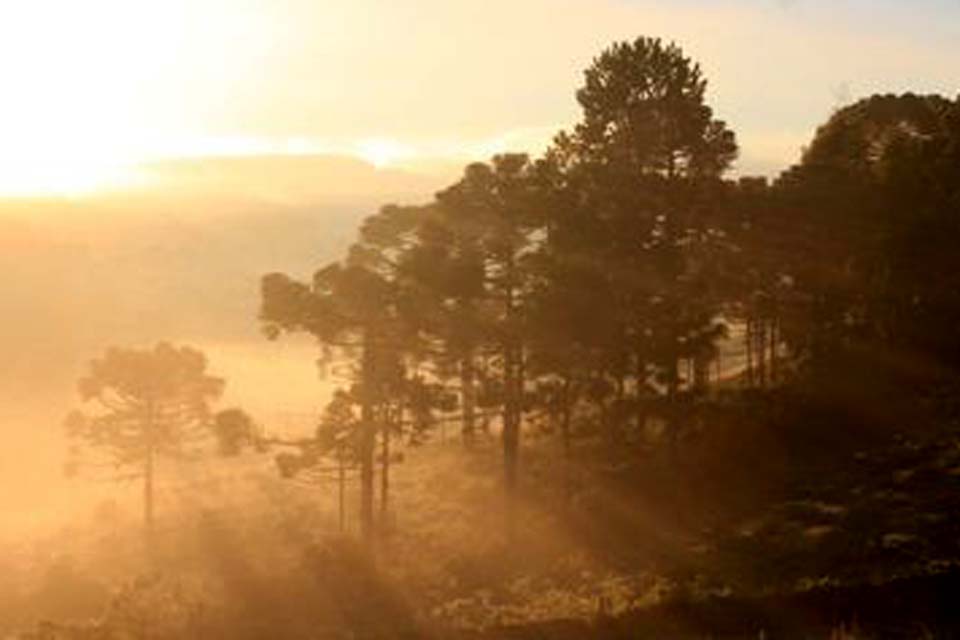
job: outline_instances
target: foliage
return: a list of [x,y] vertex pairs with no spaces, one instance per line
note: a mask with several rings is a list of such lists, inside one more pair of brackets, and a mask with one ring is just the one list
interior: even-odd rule
[[220,454],[226,456],[235,456],[240,454],[245,447],[252,446],[263,450],[262,437],[257,426],[250,415],[238,408],[228,408],[217,412],[213,417],[212,429],[216,438]]
[[206,360],[200,352],[188,347],[174,347],[166,343],[160,343],[152,349],[109,349],[103,357],[91,361],[88,374],[79,381],[78,388],[82,400],[97,409],[97,413],[87,416],[75,413],[67,421],[68,434],[90,446],[108,451],[115,466],[139,465],[152,453],[181,454],[191,432],[206,425],[210,417],[209,401],[219,396],[223,387],[223,381],[206,373]]
[[[476,628],[612,615],[629,620],[637,607],[655,605],[680,620],[694,606],[712,621],[716,597],[738,612],[743,604],[822,588],[856,590],[859,583],[927,579],[960,563],[957,490],[960,338],[960,101],[934,96],[874,96],[838,110],[817,132],[798,164],[774,180],[725,177],[737,155],[736,136],[708,105],[703,70],[675,44],[642,37],[610,46],[592,62],[576,95],[583,116],[538,159],[513,152],[468,165],[456,182],[419,206],[387,205],[365,220],[342,259],[320,266],[308,282],[275,272],[262,278],[260,320],[269,338],[302,331],[317,339],[325,361],[344,374],[314,433],[275,458],[282,477],[303,479],[331,470],[337,473],[341,532],[345,530],[346,470],[359,469],[360,530],[367,543],[382,541],[376,556],[346,540],[317,542],[314,506],[282,504],[274,526],[290,555],[265,571],[243,556],[251,539],[212,518],[200,526],[234,581],[221,615],[248,608],[263,616],[248,633],[285,632],[418,633],[424,611],[446,624]],[[198,351],[161,344],[151,351],[113,349],[92,363],[79,391],[99,412],[67,419],[70,434],[144,481],[146,520],[151,521],[154,456],[182,452],[194,427],[211,427],[226,458],[259,441],[254,421],[238,408],[210,415],[209,404],[222,390]],[[156,636],[193,633],[201,600],[161,581],[144,580],[121,591],[103,624],[157,627]],[[459,422],[465,451],[431,443],[428,457],[397,472],[392,464],[430,439],[440,421]],[[304,619],[284,621],[282,609],[303,603],[323,602]],[[501,441],[497,452],[481,436],[491,422]],[[278,504],[291,495],[260,478]],[[269,596],[263,585],[280,579],[285,590]]]
[[206,360],[202,353],[189,347],[175,347],[167,343],[159,343],[152,349],[110,349],[100,358],[91,361],[88,374],[78,382],[79,396],[96,411],[88,415],[78,412],[70,414],[65,425],[71,438],[109,456],[114,467],[123,471],[128,477],[141,479],[144,484],[145,521],[149,527],[153,518],[153,489],[156,457],[164,455],[182,456],[186,448],[210,422],[209,402],[222,394],[223,381],[208,374]]

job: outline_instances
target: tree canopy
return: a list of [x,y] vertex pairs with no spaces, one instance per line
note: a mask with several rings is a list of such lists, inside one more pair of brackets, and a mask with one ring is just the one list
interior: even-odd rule
[[207,373],[207,360],[200,351],[185,346],[178,347],[162,342],[150,349],[110,348],[102,356],[91,361],[87,373],[78,383],[78,391],[89,413],[74,412],[67,420],[68,435],[83,445],[107,455],[110,462],[128,476],[142,480],[144,495],[144,522],[150,529],[154,518],[154,487],[158,457],[184,454],[186,446],[208,429],[211,418],[210,403],[222,394],[224,381]]

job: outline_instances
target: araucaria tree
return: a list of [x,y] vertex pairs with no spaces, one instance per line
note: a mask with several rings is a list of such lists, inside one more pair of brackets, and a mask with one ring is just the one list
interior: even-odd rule
[[158,457],[182,453],[186,444],[210,425],[211,414],[209,404],[222,393],[224,381],[208,374],[206,357],[199,351],[189,347],[176,347],[167,343],[159,343],[153,349],[111,348],[101,357],[90,362],[87,374],[79,381],[78,389],[88,412],[74,412],[67,420],[68,435],[86,446],[107,455],[114,466],[128,477],[141,479],[143,486],[144,523],[148,532],[152,529],[155,509],[154,496]]

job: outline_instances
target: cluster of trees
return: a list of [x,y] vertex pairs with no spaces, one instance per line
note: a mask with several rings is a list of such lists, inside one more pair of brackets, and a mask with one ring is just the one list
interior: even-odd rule
[[[375,531],[376,464],[380,463],[381,523],[386,521],[392,448],[398,441],[418,441],[441,420],[458,422],[467,449],[498,426],[508,498],[517,491],[522,431],[535,421],[560,434],[568,457],[576,435],[594,432],[618,447],[654,442],[671,456],[703,422],[701,409],[727,392],[788,387],[819,399],[834,397],[848,409],[876,384],[889,384],[914,411],[914,392],[935,390],[953,381],[960,362],[960,261],[952,246],[960,234],[960,101],[933,96],[875,96],[838,111],[820,128],[799,162],[772,184],[761,178],[726,178],[738,152],[734,134],[708,107],[702,70],[673,43],[643,38],[611,46],[594,60],[577,95],[583,117],[538,159],[511,153],[468,166],[460,179],[425,205],[385,207],[365,221],[343,259],[321,267],[308,283],[278,272],[263,276],[260,318],[270,338],[299,331],[316,336],[326,359],[350,370],[352,378],[327,407],[315,438],[298,443],[301,454],[280,456],[281,470],[290,476],[334,458],[342,477],[346,464],[359,469],[361,534],[370,539]],[[151,520],[151,462],[177,428],[205,419],[222,383],[205,375],[199,354],[161,346],[151,355],[114,351],[96,363],[80,390],[108,410],[101,418],[72,420],[75,434],[117,450],[119,463],[135,462],[144,473],[147,521]],[[232,452],[254,429],[245,416],[229,414],[216,421],[225,453]]]
[[[337,396],[340,415],[349,415],[352,448],[362,479],[361,526],[367,536],[374,530],[374,470],[378,437],[383,446],[382,489],[386,500],[389,439],[449,418],[460,422],[467,447],[495,414],[503,447],[504,483],[509,495],[516,490],[522,428],[538,418],[561,434],[568,452],[574,428],[591,429],[622,445],[657,433],[666,450],[675,450],[697,423],[697,409],[724,388],[827,387],[840,376],[863,386],[865,372],[928,382],[958,365],[960,290],[952,245],[960,223],[960,103],[935,96],[877,96],[839,111],[820,129],[799,163],[771,185],[763,178],[726,179],[738,151],[733,131],[714,116],[705,99],[706,82],[699,67],[676,46],[655,38],[615,44],[594,60],[577,95],[583,115],[576,127],[560,133],[541,159],[513,153],[468,166],[460,180],[421,206],[387,206],[363,223],[358,239],[342,260],[319,269],[310,283],[275,273],[263,278],[261,317],[270,336],[297,330],[315,335],[329,358],[353,364],[354,382]],[[743,347],[725,363],[719,361],[735,334]]]
[[[644,426],[651,411],[667,420],[670,435],[678,432],[680,405],[705,383],[706,367],[722,328],[718,298],[707,278],[713,256],[723,252],[722,238],[709,223],[724,189],[723,174],[737,154],[733,135],[704,102],[706,85],[699,68],[675,46],[645,38],[611,47],[595,61],[578,96],[584,112],[583,122],[561,135],[541,160],[514,153],[468,166],[462,178],[425,206],[389,206],[365,221],[345,259],[320,269],[309,284],[278,273],[264,276],[261,318],[272,336],[284,331],[309,331],[329,350],[329,357],[353,360],[357,375],[346,395],[359,406],[355,446],[362,479],[361,526],[366,535],[373,531],[374,448],[378,437],[385,443],[407,423],[428,425],[430,412],[450,407],[445,390],[455,390],[464,439],[468,446],[476,435],[478,412],[498,414],[508,496],[516,489],[521,430],[532,410],[547,413],[569,440],[572,411],[585,403],[601,413],[604,426],[617,431]],[[696,372],[692,379],[683,374],[684,364]]]

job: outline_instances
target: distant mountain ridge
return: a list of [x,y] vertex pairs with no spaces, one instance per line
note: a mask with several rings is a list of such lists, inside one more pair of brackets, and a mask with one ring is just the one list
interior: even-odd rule
[[149,180],[113,192],[70,199],[45,198],[0,200],[0,269],[5,274],[0,290],[0,311],[6,319],[0,327],[0,344],[8,363],[0,375],[0,390],[61,388],[72,383],[78,366],[107,346],[148,343],[165,339],[203,343],[264,345],[256,318],[260,275],[275,270],[306,276],[322,264],[340,256],[353,237],[360,220],[388,202],[424,202],[446,184],[443,178],[389,169],[378,169],[358,159],[335,156],[257,156],[166,160],[142,167]]
[[199,194],[228,194],[234,198],[243,197],[292,204],[302,204],[313,201],[351,203],[358,199],[384,202],[428,197],[451,179],[452,175],[428,175],[395,168],[378,168],[358,158],[341,155],[260,155],[254,156],[197,157],[165,160],[141,165],[141,172],[147,180],[144,190]]

